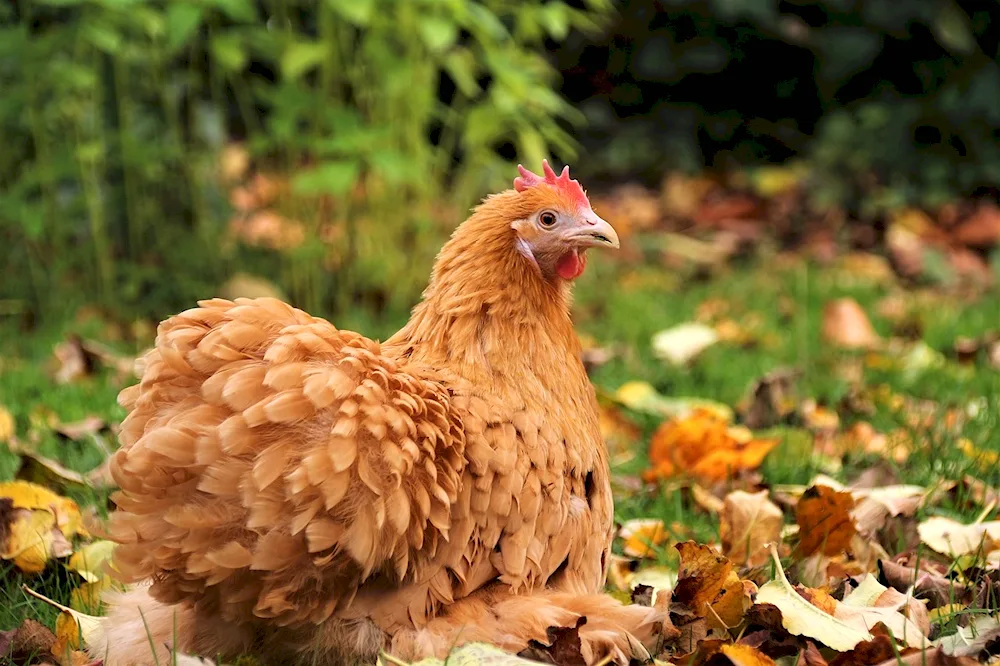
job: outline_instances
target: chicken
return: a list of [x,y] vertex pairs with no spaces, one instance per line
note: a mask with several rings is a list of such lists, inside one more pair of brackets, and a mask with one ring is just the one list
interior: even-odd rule
[[133,589],[108,596],[109,620],[89,650],[109,666],[153,663],[152,649],[164,664],[166,646],[206,655],[250,653],[273,663],[371,663],[382,648],[404,659],[441,656],[463,641],[487,641],[517,653],[534,640],[547,643],[549,627],[572,627],[585,617],[580,633],[587,662],[610,656],[623,663],[653,641],[662,618],[656,609],[622,605],[602,593],[613,532],[613,507],[606,450],[599,429],[595,393],[584,370],[569,313],[570,286],[585,270],[587,248],[619,246],[615,229],[595,214],[579,182],[544,165],[544,177],[520,167],[513,189],[488,197],[454,233],[437,258],[429,285],[406,326],[382,344],[271,299],[209,300],[160,324],[155,348],[144,357],[140,383],[123,391],[119,400],[128,411],[110,468],[120,489],[107,531],[116,542],[114,570]]

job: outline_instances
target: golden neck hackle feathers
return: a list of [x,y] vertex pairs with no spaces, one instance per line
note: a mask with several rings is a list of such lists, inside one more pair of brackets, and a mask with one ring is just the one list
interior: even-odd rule
[[548,205],[568,205],[563,194],[548,188],[536,188],[520,193],[510,190],[488,197],[459,228],[438,255],[429,284],[409,323],[385,343],[385,347],[400,349],[400,355],[435,366],[449,365],[466,379],[494,383],[499,394],[518,385],[526,378],[554,371],[561,377],[567,368],[545,368],[555,359],[572,367],[580,349],[569,315],[570,285],[563,280],[543,277],[534,263],[517,249],[517,236],[510,224]]

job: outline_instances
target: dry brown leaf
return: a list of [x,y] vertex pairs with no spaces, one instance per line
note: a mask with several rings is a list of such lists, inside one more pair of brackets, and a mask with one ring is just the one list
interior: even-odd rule
[[979,662],[969,657],[957,657],[946,654],[941,648],[937,648],[921,651],[915,651],[907,655],[895,656],[887,659],[876,666],[978,666]]
[[823,336],[826,341],[839,347],[853,349],[869,349],[878,346],[881,342],[880,338],[872,326],[865,312],[855,300],[848,298],[841,298],[827,304],[824,309],[823,316]]
[[667,174],[662,187],[662,200],[664,209],[667,214],[680,218],[693,219],[697,214],[701,203],[708,194],[718,189],[719,185],[710,179],[698,177],[690,177],[677,171]]
[[689,609],[696,617],[705,618],[709,629],[725,629],[737,626],[742,620],[751,604],[750,592],[734,571],[732,562],[711,548],[689,541],[675,545],[680,555],[680,568],[673,594],[673,602]]
[[723,547],[723,554],[736,564],[754,567],[764,564],[769,558],[767,543],[780,543],[782,527],[784,523],[782,511],[768,498],[768,491],[763,490],[756,493],[736,491],[726,496],[723,510],[720,517],[720,535]]
[[879,581],[903,593],[911,589],[917,598],[928,600],[931,609],[950,605],[954,601],[967,601],[971,598],[970,589],[957,581],[946,578],[942,573],[930,570],[926,558],[919,560],[920,569],[890,560],[880,560],[879,565]]
[[582,654],[582,644],[578,629],[586,622],[586,617],[580,617],[576,625],[572,627],[551,627],[547,629],[548,643],[544,644],[534,640],[530,641],[528,648],[520,652],[518,656],[544,663],[556,664],[560,666],[588,666]]
[[955,240],[964,245],[979,248],[989,249],[1000,243],[1000,211],[995,204],[981,204],[970,217],[960,224],[954,231]]
[[814,485],[807,489],[796,506],[796,521],[800,528],[800,539],[798,551],[801,555],[806,556],[819,552],[829,555],[839,554],[847,548],[856,532],[856,528],[851,515],[855,502],[850,492],[838,491],[823,485]]
[[90,415],[81,420],[70,423],[61,423],[55,428],[56,432],[74,441],[78,441],[89,435],[95,435],[107,427],[107,423],[100,417],[94,415]]

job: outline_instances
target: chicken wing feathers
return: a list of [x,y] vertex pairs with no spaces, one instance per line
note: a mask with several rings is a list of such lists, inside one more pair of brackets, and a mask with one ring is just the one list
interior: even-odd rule
[[400,585],[411,574],[415,558],[431,558],[446,539],[466,462],[462,401],[467,399],[435,372],[383,356],[378,343],[313,317],[273,299],[208,300],[160,325],[156,348],[147,354],[141,384],[122,392],[120,402],[131,411],[121,430],[122,447],[112,460],[112,473],[122,489],[116,500],[122,509],[111,517],[111,533],[118,542],[115,564],[126,580],[154,579],[151,595],[165,602],[194,598],[235,622],[267,617],[282,625],[325,620],[372,576],[389,576]]

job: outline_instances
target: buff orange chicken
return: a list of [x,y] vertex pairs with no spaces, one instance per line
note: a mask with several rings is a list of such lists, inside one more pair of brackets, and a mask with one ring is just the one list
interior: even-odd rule
[[569,313],[570,285],[584,272],[588,248],[618,248],[616,231],[594,212],[580,183],[544,164],[542,177],[520,167],[513,189],[488,197],[456,231],[437,257],[428,286],[407,325],[382,344],[272,299],[209,300],[160,324],[155,347],[143,358],[140,383],[123,391],[119,400],[128,410],[111,470],[120,488],[107,530],[117,544],[112,567],[131,589],[109,595],[109,619],[89,649],[108,666],[167,663],[167,649],[226,658],[249,652],[265,663],[371,663],[382,649],[404,659],[443,656],[463,642],[485,641],[517,653],[533,641],[548,642],[548,628],[580,626],[583,656],[590,664],[608,657],[621,664],[650,645],[661,619],[656,609],[623,605],[602,593],[613,531],[613,509],[606,449],[600,433],[595,393],[586,375]]

